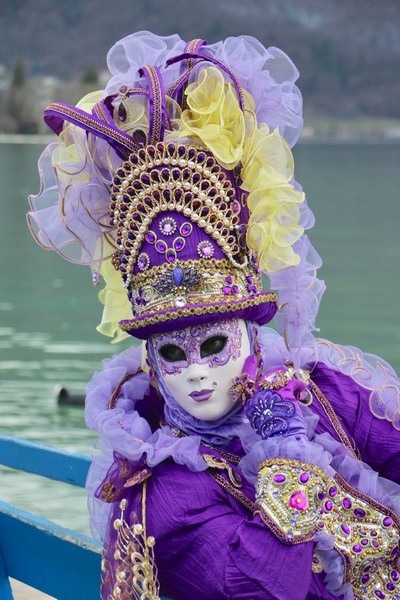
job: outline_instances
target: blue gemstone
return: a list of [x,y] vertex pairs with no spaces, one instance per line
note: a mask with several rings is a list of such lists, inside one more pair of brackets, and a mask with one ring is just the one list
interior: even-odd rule
[[183,271],[180,267],[176,267],[173,271],[173,278],[175,285],[179,286],[182,284],[183,280]]

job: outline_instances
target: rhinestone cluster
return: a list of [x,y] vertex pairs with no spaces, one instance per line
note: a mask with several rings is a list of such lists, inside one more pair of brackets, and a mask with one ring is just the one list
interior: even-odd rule
[[[224,171],[213,157],[204,151],[193,147],[161,142],[155,145],[150,145],[134,154],[116,170],[111,194],[110,213],[112,225],[117,227],[117,249],[114,260],[114,266],[121,272],[125,287],[129,286],[141,247],[154,219],[157,215],[166,211],[175,211],[182,214],[205,231],[221,248],[227,257],[242,264],[240,256],[244,252],[239,247],[236,234],[241,206],[235,197],[234,187]],[[160,223],[162,233],[172,232],[173,224],[165,217]]]
[[[148,313],[191,305],[218,303],[225,300],[226,294],[226,280],[231,281],[230,292],[233,301],[249,298],[261,291],[261,278],[253,272],[253,278],[257,283],[254,293],[249,295],[247,288],[247,282],[249,267],[245,270],[234,268],[228,260],[209,258],[201,258],[197,260],[177,261],[170,265],[168,264],[153,267],[147,270],[143,268],[141,273],[136,274],[130,286],[128,294],[135,317]],[[140,258],[145,265],[146,259],[141,252]]]
[[322,471],[316,467],[288,459],[265,460],[260,466],[257,488],[257,503],[260,515],[279,538],[286,542],[297,543],[313,539],[315,531],[323,531],[335,537],[335,548],[344,559],[345,573],[345,581],[352,583],[356,598],[396,599],[400,591],[400,575],[396,567],[399,548],[399,525],[394,514],[386,507],[368,496],[353,488],[338,475],[331,479]]

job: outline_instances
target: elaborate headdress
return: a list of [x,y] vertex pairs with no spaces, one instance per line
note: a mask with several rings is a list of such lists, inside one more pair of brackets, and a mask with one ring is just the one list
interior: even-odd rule
[[[143,31],[126,38],[112,48],[107,59],[113,76],[105,91],[87,96],[76,108],[62,103],[51,104],[45,111],[45,121],[60,137],[60,144],[49,146],[41,161],[43,172],[50,160],[58,180],[52,188],[45,179],[41,193],[31,200],[30,224],[42,246],[55,249],[65,257],[91,266],[95,283],[101,274],[107,284],[99,296],[105,306],[100,332],[114,336],[118,320],[123,331],[143,339],[154,331],[181,328],[205,320],[238,317],[265,324],[274,317],[277,307],[277,295],[262,290],[261,272],[266,273],[285,306],[280,317],[287,334],[292,326],[303,337],[312,329],[322,287],[314,275],[319,260],[303,232],[314,221],[294,176],[290,145],[296,141],[302,127],[300,94],[294,83],[298,74],[290,60],[276,48],[267,49],[250,37],[231,38],[210,47],[201,39],[186,44],[177,36],[162,38]],[[48,202],[54,189],[60,194],[57,208]],[[48,208],[36,210],[43,200]],[[79,242],[79,254],[71,255]]]

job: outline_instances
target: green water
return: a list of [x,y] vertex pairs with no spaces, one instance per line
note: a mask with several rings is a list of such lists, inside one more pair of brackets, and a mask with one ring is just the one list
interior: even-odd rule
[[[46,252],[35,244],[26,226],[27,194],[38,191],[39,181],[35,164],[42,148],[38,145],[0,144],[0,201],[2,216],[0,223],[0,431],[90,454],[95,436],[84,427],[82,408],[58,407],[54,398],[54,387],[60,383],[73,392],[82,392],[92,373],[100,368],[101,360],[124,348],[113,346],[95,331],[101,310],[91,283],[89,270],[65,262],[54,253]],[[316,216],[317,224],[309,236],[325,261],[321,273],[328,286],[322,304],[318,323],[321,336],[343,344],[351,344],[382,356],[399,370],[400,324],[398,305],[400,294],[399,184],[400,146],[396,145],[300,145],[296,151],[296,175],[306,191],[308,201]],[[85,497],[83,491],[3,469],[1,473],[1,498],[65,525],[87,531]]]

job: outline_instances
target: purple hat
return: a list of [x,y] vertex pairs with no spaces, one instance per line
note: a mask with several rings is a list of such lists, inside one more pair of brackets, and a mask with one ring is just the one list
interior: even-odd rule
[[[305,196],[293,183],[293,161],[289,146],[281,132],[294,142],[302,120],[296,122],[296,110],[301,109],[297,88],[274,72],[274,63],[285,67],[285,77],[298,77],[292,64],[278,49],[265,50],[254,38],[231,38],[223,43],[209,46],[201,39],[184,45],[176,36],[161,39],[146,33],[125,38],[109,53],[109,63],[114,75],[101,97],[76,107],[61,103],[51,104],[44,112],[45,122],[59,135],[67,150],[67,159],[54,158],[62,206],[62,223],[66,234],[55,236],[56,227],[41,224],[38,210],[29,216],[39,225],[38,239],[46,248],[68,246],[71,236],[82,246],[82,261],[91,264],[94,271],[104,276],[104,264],[108,261],[120,275],[120,282],[129,300],[132,316],[120,319],[120,327],[126,333],[145,339],[154,332],[178,329],[212,319],[241,318],[265,324],[273,318],[277,309],[277,294],[263,291],[261,270],[270,277],[287,267],[298,265],[300,258],[294,248],[304,232],[301,222],[308,210],[300,208]],[[128,46],[141,45],[146,56],[153,52],[153,41],[146,49],[146,35],[165,46],[150,64],[143,64],[135,71],[124,63],[132,60]],[[260,90],[247,75],[258,66]],[[72,155],[80,167],[68,162]],[[231,57],[237,62],[237,74]],[[117,73],[125,73],[123,81]]]
[[238,317],[255,321],[261,324],[269,322],[276,312],[276,294],[262,292],[260,271],[254,254],[245,244],[246,208],[245,203],[246,195],[241,192],[234,174],[222,168],[210,153],[198,148],[181,144],[159,142],[148,146],[131,155],[116,171],[111,194],[111,212],[114,224],[118,226],[117,249],[113,257],[113,264],[120,272],[132,306],[133,318],[119,323],[123,330],[140,338],[145,338],[153,332],[186,327],[205,320]]

